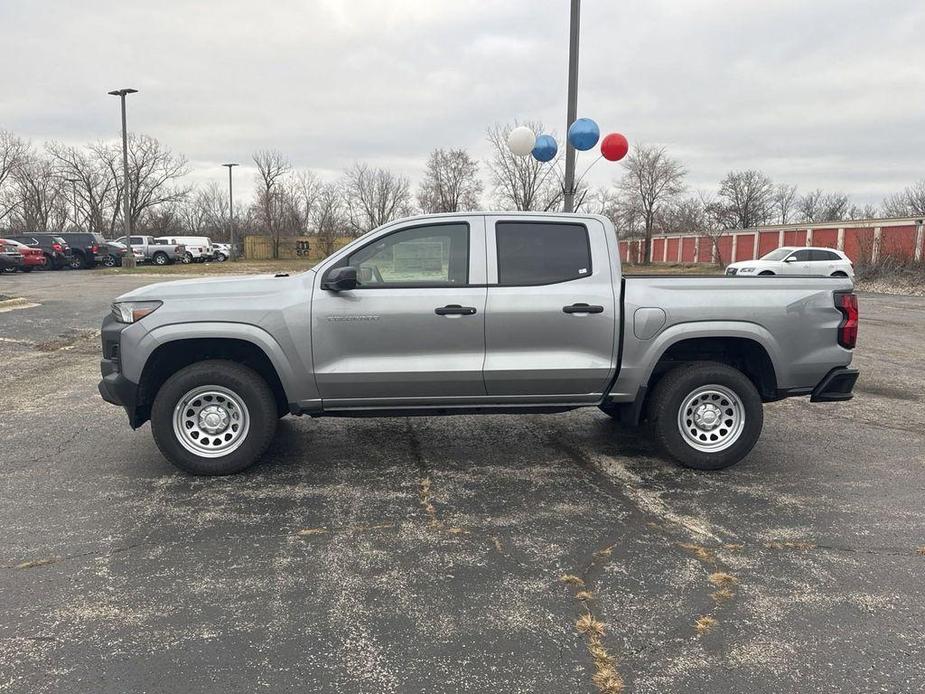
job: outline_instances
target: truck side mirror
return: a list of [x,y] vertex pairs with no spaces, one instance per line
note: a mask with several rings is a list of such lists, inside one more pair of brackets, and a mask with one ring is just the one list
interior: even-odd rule
[[358,285],[357,274],[357,268],[349,266],[335,268],[328,273],[322,288],[333,291],[339,291],[352,290]]

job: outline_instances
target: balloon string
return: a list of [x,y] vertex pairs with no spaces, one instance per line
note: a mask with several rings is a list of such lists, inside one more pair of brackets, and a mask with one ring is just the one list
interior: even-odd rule
[[579,178],[574,185],[576,191],[584,178],[593,166],[599,161],[603,158],[603,154],[601,154],[588,166]]
[[558,174],[558,170],[559,158],[557,158],[550,166],[542,177],[539,181],[536,186],[538,191],[542,185],[545,181],[548,176],[551,172],[555,171],[560,182],[560,189],[564,183],[561,176]]

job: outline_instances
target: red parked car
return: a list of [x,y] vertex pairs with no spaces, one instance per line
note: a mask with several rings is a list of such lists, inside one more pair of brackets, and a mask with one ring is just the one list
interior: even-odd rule
[[5,245],[14,249],[20,253],[22,257],[22,261],[18,268],[10,268],[6,270],[14,272],[18,269],[24,272],[30,272],[37,267],[41,268],[45,266],[46,260],[43,251],[38,248],[33,248],[17,241],[0,238],[0,246]]

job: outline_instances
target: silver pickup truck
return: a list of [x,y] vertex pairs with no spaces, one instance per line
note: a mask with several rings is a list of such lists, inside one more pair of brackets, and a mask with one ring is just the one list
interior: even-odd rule
[[119,296],[102,325],[101,395],[105,400],[125,408],[132,428],[151,420],[153,436],[162,453],[180,468],[196,474],[230,474],[250,466],[266,450],[281,416],[390,416],[489,413],[553,413],[592,406],[628,425],[645,423],[666,453],[683,464],[698,469],[720,469],[741,460],[757,442],[763,423],[762,403],[790,396],[809,396],[813,402],[849,400],[858,372],[849,368],[857,334],[857,301],[850,279],[784,276],[743,278],[622,275],[615,227],[602,216],[523,213],[470,213],[415,217],[390,223],[361,237],[302,274],[175,281],[150,285]]
[[[142,254],[145,262],[150,262],[156,265],[166,265],[184,261],[186,250],[183,244],[168,244],[160,242],[152,236],[138,236],[132,235],[129,241],[134,252]],[[122,244],[126,244],[126,237],[122,236],[114,241]]]

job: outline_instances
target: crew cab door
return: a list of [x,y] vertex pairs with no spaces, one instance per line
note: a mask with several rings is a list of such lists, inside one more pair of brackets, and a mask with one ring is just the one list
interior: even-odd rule
[[611,262],[604,225],[594,218],[567,220],[559,218],[487,217],[488,277],[489,286],[485,320],[486,352],[484,375],[487,395],[528,397],[537,402],[562,400],[588,402],[599,400],[614,372],[619,305],[614,290],[614,278],[619,266]]
[[[331,265],[320,268],[312,295],[312,345],[315,379],[325,408],[451,404],[486,395],[481,373],[485,350],[484,331],[486,290],[484,218],[478,215],[403,223],[384,230]],[[350,266],[357,270],[358,285],[353,290],[337,291],[323,288],[332,269]]]

